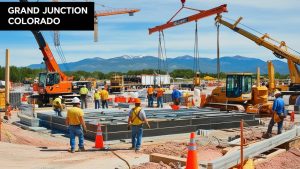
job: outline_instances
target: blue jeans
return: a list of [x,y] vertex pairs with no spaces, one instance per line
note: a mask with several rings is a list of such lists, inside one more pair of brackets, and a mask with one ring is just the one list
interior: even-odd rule
[[105,106],[108,110],[108,104],[107,100],[102,100],[102,108],[105,109]]
[[78,143],[79,148],[84,148],[84,137],[83,130],[81,126],[82,125],[71,125],[69,126],[70,142],[71,150],[75,150],[75,137],[78,136],[79,140],[79,145]]
[[81,109],[85,109],[84,108],[86,109],[87,107],[87,95],[83,94],[80,96],[81,100]]
[[154,101],[153,96],[152,94],[147,96],[148,98],[148,107],[153,107],[153,99]]
[[59,108],[54,108],[55,113],[56,111],[57,116],[63,117],[62,116],[61,111],[63,111]]
[[163,97],[157,97],[157,107],[159,107],[163,108]]
[[142,125],[136,126],[132,125],[132,148],[139,149],[140,149],[141,145],[143,132],[143,128]]
[[99,109],[100,107],[100,100],[94,100],[95,104],[95,109]]
[[[267,132],[268,134],[272,134],[272,129],[275,123],[274,121],[274,117],[273,116],[269,123]],[[282,132],[283,124],[283,120],[281,120],[281,121],[277,123],[278,129],[277,134],[281,134]]]

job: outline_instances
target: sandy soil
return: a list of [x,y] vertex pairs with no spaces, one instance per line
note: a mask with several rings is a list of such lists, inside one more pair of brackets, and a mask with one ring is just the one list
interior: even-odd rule
[[[168,155],[180,157],[185,158],[187,157],[187,153],[188,151],[187,146],[188,148],[187,143],[177,142],[167,142],[163,144],[156,144],[144,146],[143,153],[148,154],[154,153],[158,153]],[[212,145],[202,146],[198,144],[197,148],[198,156],[198,160],[201,161],[207,161],[215,159],[222,156],[222,149],[217,148],[217,147]]]
[[30,145],[40,147],[53,147],[51,146],[60,147],[67,147],[69,144],[68,138],[62,139],[55,138],[55,136],[51,136],[50,134],[35,132],[24,130],[16,126],[11,124],[7,124],[3,123],[2,128],[2,136],[1,138],[3,142],[5,142],[17,144]]
[[270,159],[266,162],[259,164],[254,167],[257,169],[295,169],[300,169],[300,150],[295,148],[293,148],[288,151]]
[[163,162],[158,163],[148,162],[146,163],[144,163],[138,166],[133,166],[132,169],[177,169],[177,167],[171,167],[171,164],[168,165],[163,163]]

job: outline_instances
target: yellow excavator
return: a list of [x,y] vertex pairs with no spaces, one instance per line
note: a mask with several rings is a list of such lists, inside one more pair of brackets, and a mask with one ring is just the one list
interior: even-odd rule
[[[228,74],[226,80],[226,87],[218,87],[213,90],[211,96],[207,98],[207,106],[223,108],[226,107],[226,109],[241,110],[239,105],[243,105],[247,112],[256,113],[268,113],[272,105],[271,103],[268,103],[268,89],[264,86],[260,86],[259,77],[259,71],[256,86],[252,86],[251,74],[239,73],[232,74]],[[279,46],[275,45],[266,39],[273,40],[268,34],[264,34],[261,38],[237,26],[242,19],[241,17],[233,24],[223,20],[221,15],[217,15],[215,19],[217,24],[220,24],[225,26],[236,32],[253,41],[257,44],[266,48],[272,51],[275,56],[281,59],[287,59],[291,82],[292,82],[289,87],[289,91],[282,92],[285,94],[289,94],[295,97],[290,97],[290,105],[299,94],[298,92],[300,88],[300,75],[297,66],[300,62],[300,57],[293,54],[287,51],[288,47],[287,47],[285,42],[281,41]],[[276,85],[274,83],[270,85]],[[273,77],[274,79],[274,72]]]

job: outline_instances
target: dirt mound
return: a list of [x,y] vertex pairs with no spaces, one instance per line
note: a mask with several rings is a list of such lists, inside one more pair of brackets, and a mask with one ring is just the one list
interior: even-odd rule
[[300,150],[295,148],[293,148],[288,151],[284,153],[278,155],[270,159],[266,162],[259,164],[254,167],[257,169],[295,169],[300,169]]
[[168,142],[164,143],[166,144],[156,144],[152,145],[144,146],[143,153],[148,154],[154,153],[158,153],[162,154],[175,156],[180,157],[185,157],[185,155],[187,151],[187,145],[186,143]]
[[67,146],[68,144],[67,140],[58,140],[46,134],[40,133],[24,130],[16,126],[15,125],[2,123],[2,132],[1,141],[10,143],[19,144],[36,146],[41,147],[47,147],[56,146],[54,147],[61,146]]
[[133,166],[132,169],[175,169],[168,165],[163,163],[163,162],[158,163],[148,162],[149,163],[144,163],[138,166]]
[[[154,153],[158,153],[166,155],[168,155],[185,158],[187,157],[188,147],[189,146],[185,143],[179,142],[167,142],[164,144],[159,144],[144,146],[143,153],[148,154]],[[198,144],[197,143],[198,160],[202,160],[205,161],[215,159],[222,156],[222,149],[217,148],[217,147],[212,145],[202,146]]]

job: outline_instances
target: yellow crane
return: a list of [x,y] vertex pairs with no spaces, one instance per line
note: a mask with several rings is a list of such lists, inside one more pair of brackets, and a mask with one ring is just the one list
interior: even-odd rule
[[[296,98],[299,94],[300,88],[300,73],[297,66],[300,64],[300,56],[294,54],[288,51],[289,48],[284,41],[280,41],[280,42],[272,38],[267,34],[262,35],[264,36],[259,37],[237,26],[243,18],[241,17],[233,24],[230,23],[224,20],[223,20],[221,15],[218,15],[215,19],[217,23],[221,24],[236,32],[245,37],[253,41],[260,46],[262,46],[272,51],[275,56],[281,59],[287,59],[287,62],[289,70],[289,74],[291,81],[291,83],[289,87],[289,91],[284,91],[283,94],[287,94],[293,96],[291,97],[290,98],[290,104],[294,104]],[[274,41],[280,45],[275,44],[270,41]]]
[[[247,112],[268,113],[272,105],[271,103],[268,103],[268,88],[260,85],[260,74],[258,70],[257,77],[257,84],[254,86],[252,86],[252,75],[247,73],[240,73],[228,74],[226,78],[226,87],[218,87],[213,90],[210,97],[208,97],[206,106],[209,106],[230,109],[239,109],[241,104],[245,107]],[[299,71],[297,67],[300,63],[300,57],[291,53],[287,50],[288,48],[284,41],[279,42],[273,39],[267,34],[264,34],[261,38],[241,28],[237,27],[237,26],[243,18],[241,16],[236,22],[232,24],[222,19],[222,15],[218,15],[215,19],[217,24],[223,25],[245,37],[253,41],[257,44],[266,48],[272,51],[277,58],[283,59],[283,58],[287,59],[290,76],[292,82],[288,92],[284,92],[290,94],[295,97],[290,97],[290,104],[294,102],[295,98],[299,93],[300,76]],[[276,88],[274,82],[274,68],[272,64],[268,62],[269,75],[271,88]],[[279,43],[279,45],[272,43],[267,40],[272,40]]]
[[278,41],[272,38],[267,34],[265,34],[261,37],[259,37],[241,28],[237,27],[237,26],[242,19],[242,17],[241,17],[233,24],[230,23],[222,19],[221,15],[216,16],[216,22],[221,24],[240,34],[249,39],[253,41],[257,44],[266,48],[272,51],[275,56],[281,59],[285,58],[287,60],[290,76],[290,78],[292,82],[292,84],[300,84],[300,75],[299,71],[297,67],[300,63],[300,56],[295,55],[291,53],[287,50],[288,48],[285,42],[283,41],[279,42],[280,44],[279,46],[266,40],[267,39],[269,39],[278,42]]

